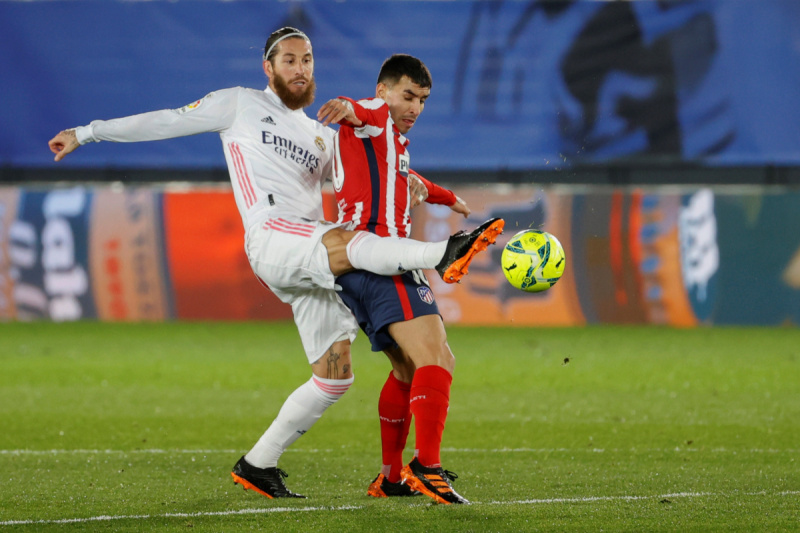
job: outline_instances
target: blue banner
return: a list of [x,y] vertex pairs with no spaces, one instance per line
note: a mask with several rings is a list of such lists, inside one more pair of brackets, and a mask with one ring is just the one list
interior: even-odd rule
[[[328,99],[342,94],[358,98],[374,95],[376,77],[383,59],[401,51],[421,57],[432,71],[434,83],[425,111],[410,134],[412,163],[417,169],[567,169],[574,164],[616,161],[695,161],[723,165],[800,163],[800,107],[795,96],[800,83],[800,3],[795,0],[676,0],[668,2],[528,1],[346,1],[207,0],[131,2],[115,0],[56,0],[44,2],[0,2],[0,69],[4,100],[0,110],[0,166],[39,167],[53,164],[46,142],[61,129],[156,109],[181,107],[216,89],[240,85],[261,88],[267,84],[260,61],[264,42],[270,31],[287,24],[306,30],[314,44],[318,93],[309,115]],[[122,146],[104,143],[86,148],[65,160],[65,165],[88,167],[223,167],[223,157],[216,134],[190,138]]]

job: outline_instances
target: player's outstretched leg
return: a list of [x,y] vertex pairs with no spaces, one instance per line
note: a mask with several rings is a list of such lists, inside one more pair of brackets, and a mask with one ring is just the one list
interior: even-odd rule
[[399,497],[420,495],[421,493],[409,487],[403,479],[396,483],[392,483],[381,473],[373,481],[369,487],[367,493],[370,496],[379,498],[388,497]]
[[449,238],[444,256],[441,261],[435,268],[446,283],[458,283],[464,275],[468,273],[468,266],[476,254],[486,249],[489,245],[494,243],[499,235],[503,233],[504,219],[494,218],[487,221],[470,233],[460,231]]
[[470,502],[455,491],[452,486],[452,481],[458,477],[455,473],[444,469],[440,467],[432,468],[427,468],[421,465],[415,457],[403,470],[402,475],[405,482],[410,488],[418,491],[431,498],[438,503],[447,504],[469,504]]
[[276,498],[305,498],[305,496],[295,493],[288,489],[282,479],[289,476],[281,469],[276,467],[262,468],[258,468],[251,465],[247,462],[243,456],[235,465],[231,473],[234,483],[242,485],[245,490],[252,490],[261,494],[271,499]]

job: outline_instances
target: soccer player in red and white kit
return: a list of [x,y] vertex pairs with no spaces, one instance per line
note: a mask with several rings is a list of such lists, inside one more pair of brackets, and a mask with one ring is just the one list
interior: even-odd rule
[[257,443],[234,467],[233,480],[268,497],[303,497],[289,490],[282,479],[287,475],[276,465],[283,451],[318,420],[325,410],[346,392],[354,380],[349,347],[359,327],[334,290],[335,276],[361,267],[386,276],[414,268],[449,267],[473,253],[472,244],[481,235],[453,236],[446,242],[428,243],[369,235],[352,244],[353,238],[365,232],[347,231],[340,225],[323,222],[321,185],[331,175],[334,131],[307,117],[302,110],[314,101],[313,55],[310,41],[304,33],[288,26],[270,34],[264,49],[263,68],[270,82],[265,91],[237,87],[217,91],[179,109],[167,109],[98,122],[61,132],[48,142],[57,162],[83,144],[102,141],[132,142],[164,139],[206,132],[220,133],[235,200],[244,224],[246,253],[256,276],[283,301],[290,304],[312,372],[312,378],[289,396],[275,420]]
[[[368,494],[375,497],[408,496],[418,491],[441,503],[470,503],[453,489],[451,482],[457,475],[442,468],[440,450],[447,412],[455,360],[447,342],[444,326],[431,290],[422,271],[412,271],[389,277],[377,276],[364,270],[339,275],[340,296],[351,309],[370,340],[374,351],[384,350],[393,368],[381,392],[379,403],[383,468],[368,490]],[[334,182],[341,222],[349,223],[355,228],[379,235],[406,237],[410,232],[410,209],[415,201],[409,189],[411,174],[423,180],[429,193],[427,202],[449,205],[455,212],[468,216],[468,207],[450,191],[434,185],[411,171],[407,134],[421,113],[432,88],[432,79],[426,66],[418,58],[397,53],[384,62],[378,77],[375,97],[357,101],[342,97],[324,104],[317,114],[324,125],[339,117],[342,106],[353,110],[340,124],[337,137]],[[486,228],[485,237],[477,244],[484,249],[503,231],[502,219],[493,219],[481,226]],[[404,468],[402,454],[414,415],[416,445],[415,458]]]

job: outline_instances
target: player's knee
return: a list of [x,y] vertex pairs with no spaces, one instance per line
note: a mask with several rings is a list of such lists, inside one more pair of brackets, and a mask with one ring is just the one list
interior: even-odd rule
[[449,348],[449,346],[445,345],[445,348],[439,353],[438,366],[442,367],[450,373],[453,374],[455,367],[455,357],[452,352]]
[[432,341],[429,350],[435,360],[435,364],[444,368],[452,373],[455,366],[455,358],[445,338],[432,339]]
[[353,372],[351,354],[351,345],[348,337],[346,340],[339,340],[333,343],[326,353],[311,365],[313,374],[318,377],[332,380],[349,379],[353,377]]
[[331,380],[348,380],[354,378],[353,370],[349,363],[347,362],[337,366],[334,365],[330,366],[316,363],[312,365],[312,372],[316,377]]
[[455,357],[446,342],[428,342],[420,352],[420,357],[415,357],[415,363],[417,368],[429,365],[434,365],[442,367],[452,373],[455,367]]
[[403,363],[404,364],[394,366],[393,369],[395,377],[401,382],[410,384],[412,382],[416,368],[412,361],[408,360]]
[[348,256],[347,250],[347,246],[355,233],[338,227],[330,230],[323,235],[322,240],[323,245],[326,247],[331,271],[336,277],[354,269]]

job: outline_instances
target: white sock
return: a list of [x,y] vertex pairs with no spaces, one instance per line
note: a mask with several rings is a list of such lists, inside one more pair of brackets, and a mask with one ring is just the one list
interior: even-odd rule
[[392,237],[380,237],[369,232],[361,231],[347,244],[347,256],[354,268],[368,271],[383,275],[395,275],[408,271],[418,269],[433,269],[442,259],[446,249],[447,241],[432,243],[418,241],[406,238]]
[[317,420],[321,417],[325,410],[341,398],[353,383],[354,378],[336,380],[313,377],[294,391],[287,399],[283,405],[277,417],[251,450],[245,456],[246,461],[253,466],[260,468],[276,467],[281,454],[294,442],[312,427]]

